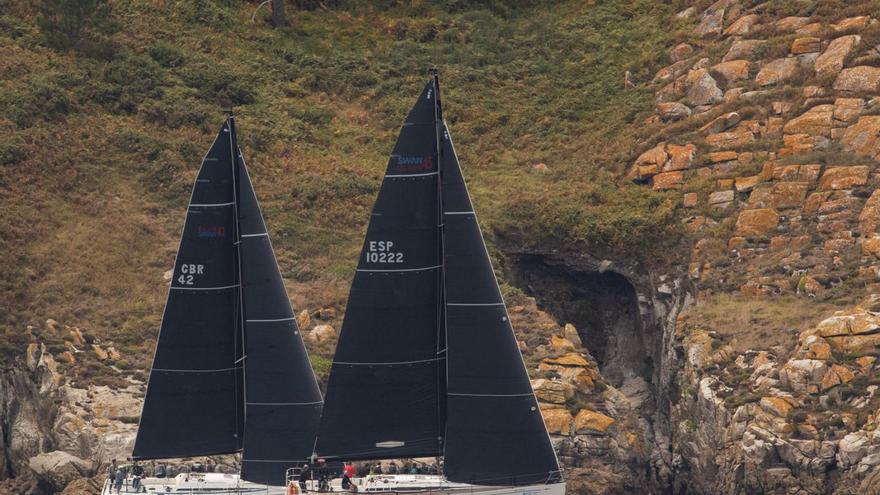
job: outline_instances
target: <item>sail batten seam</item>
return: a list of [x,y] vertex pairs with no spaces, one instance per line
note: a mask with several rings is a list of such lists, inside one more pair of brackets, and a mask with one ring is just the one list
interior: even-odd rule
[[391,174],[383,176],[386,178],[400,178],[419,177],[432,176],[437,175],[440,173],[436,171],[434,172],[414,174]]
[[424,267],[420,268],[402,269],[357,269],[357,272],[401,272],[424,271],[437,269],[442,267],[442,265],[434,265],[436,266]]
[[433,362],[445,360],[445,357],[439,357],[437,358],[432,358],[420,360],[405,361],[391,362],[348,362],[334,361],[333,364],[345,365],[362,366],[378,366],[393,365],[416,364],[420,363]]
[[228,202],[224,203],[194,203],[189,205],[189,207],[217,207],[230,206],[234,204],[234,202]]
[[183,287],[173,286],[169,288],[177,290],[221,290],[239,287],[241,286],[238,284],[214,287]]

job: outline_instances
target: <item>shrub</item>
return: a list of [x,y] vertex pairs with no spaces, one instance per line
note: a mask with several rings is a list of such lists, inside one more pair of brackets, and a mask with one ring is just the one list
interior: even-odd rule
[[245,76],[234,73],[231,69],[205,64],[200,64],[189,69],[182,74],[185,83],[192,88],[197,89],[200,98],[224,106],[231,106],[249,104],[255,101],[254,83]]
[[183,51],[174,45],[165,41],[159,40],[151,46],[148,50],[149,55],[160,65],[163,67],[170,68],[182,66],[186,60]]
[[42,0],[39,6],[37,24],[43,36],[45,43],[51,48],[58,50],[78,49],[89,54],[105,54],[111,45],[103,37],[117,28],[110,15],[110,8],[106,0]]
[[32,125],[41,117],[47,120],[55,120],[71,112],[73,105],[66,91],[52,77],[44,75],[38,75],[31,78],[26,85],[22,85],[7,93],[0,95],[0,111],[14,122],[22,127],[28,127]]

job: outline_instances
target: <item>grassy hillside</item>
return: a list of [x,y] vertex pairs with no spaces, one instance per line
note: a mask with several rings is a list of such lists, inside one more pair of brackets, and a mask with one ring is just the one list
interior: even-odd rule
[[[255,3],[226,0],[101,2],[72,29],[53,1],[0,0],[0,167],[0,320],[7,334],[0,345],[7,356],[24,348],[25,327],[52,318],[114,343],[123,350],[123,366],[147,367],[167,290],[162,274],[171,267],[191,184],[201,158],[230,106],[239,116],[240,139],[296,309],[343,305],[366,223],[398,127],[433,66],[440,68],[446,112],[484,229],[530,238],[535,241],[650,258],[669,233],[674,206],[671,198],[619,180],[652,109],[652,91],[645,87],[623,88],[623,73],[630,69],[636,81],[646,81],[664,62],[665,49],[674,41],[676,5],[647,0],[526,2],[494,0],[341,2],[340,6],[302,11],[289,7],[290,28],[271,29],[262,10],[251,23]],[[536,163],[546,163],[547,173],[532,170]]]

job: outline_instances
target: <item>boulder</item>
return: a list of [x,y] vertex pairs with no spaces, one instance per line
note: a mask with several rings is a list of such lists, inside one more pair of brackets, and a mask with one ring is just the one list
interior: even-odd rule
[[790,16],[776,21],[774,25],[777,30],[783,32],[794,32],[798,29],[806,25],[811,21],[810,17],[802,17]]
[[681,43],[673,47],[670,51],[670,57],[673,62],[678,62],[686,59],[690,57],[694,52],[694,48],[689,44],[685,43]]
[[761,408],[773,415],[784,418],[786,417],[793,407],[790,402],[780,397],[762,397],[759,404]]
[[797,58],[782,58],[770,62],[762,67],[756,76],[755,82],[761,86],[765,86],[772,85],[788,81],[793,78],[797,72],[799,65]]
[[875,189],[866,202],[859,216],[859,229],[864,237],[870,234],[877,233],[880,226],[880,189]]
[[801,115],[789,121],[783,128],[784,134],[805,134],[815,136],[819,136],[830,137],[833,120],[834,105],[827,104],[814,106]]
[[297,324],[300,331],[304,331],[310,328],[312,324],[311,316],[307,310],[302,310],[297,317]]
[[601,434],[606,433],[611,426],[615,424],[615,419],[598,412],[586,409],[581,409],[574,418],[574,430],[575,434]]
[[749,77],[749,70],[751,66],[751,62],[744,60],[731,60],[714,65],[710,69],[712,73],[716,74],[729,83],[750,78]]
[[838,448],[837,461],[841,467],[846,468],[858,464],[859,461],[868,454],[871,444],[868,432],[858,431],[846,435],[838,444]]
[[542,361],[543,364],[562,366],[573,366],[584,367],[588,366],[588,362],[579,353],[571,352],[559,357],[547,358]]
[[857,35],[850,35],[837,38],[832,41],[821,55],[815,60],[815,69],[819,77],[827,77],[836,76],[843,68],[846,59],[854,48],[859,44],[861,38]]
[[762,236],[767,234],[776,228],[779,222],[779,216],[775,210],[767,208],[759,209],[745,210],[740,213],[736,223],[736,235],[743,236]]
[[572,420],[572,415],[567,409],[561,408],[552,408],[550,409],[543,409],[541,410],[546,428],[547,428],[549,434],[569,436],[571,434]]
[[677,189],[681,187],[684,182],[684,177],[682,172],[678,171],[672,171],[658,174],[653,177],[653,184],[652,186],[654,190],[662,190]]
[[736,112],[728,112],[717,117],[699,129],[698,132],[705,134],[713,134],[725,131],[737,125],[741,120],[740,114]]
[[724,30],[724,34],[728,36],[743,36],[748,34],[754,30],[760,19],[758,15],[754,14],[749,14],[739,18]]
[[336,337],[336,330],[330,325],[318,325],[306,335],[306,340],[316,344],[330,341]]
[[706,137],[705,142],[714,149],[733,149],[745,147],[755,142],[755,138],[754,133],[747,127],[743,126],[739,126],[731,131],[712,134]]
[[832,28],[835,32],[844,32],[861,30],[868,26],[868,24],[874,21],[868,16],[858,16],[844,19],[833,25]]
[[574,396],[575,390],[573,385],[559,381],[543,379],[532,380],[532,387],[538,400],[542,402],[554,404],[563,404]]
[[844,147],[853,152],[861,155],[868,156],[874,159],[880,159],[880,115],[869,115],[860,117],[857,122],[847,128],[841,140]]
[[827,365],[824,361],[812,359],[792,359],[785,364],[779,371],[780,383],[785,387],[797,393],[814,393],[818,391],[818,386],[828,369]]
[[762,40],[736,40],[731,46],[726,55],[722,58],[722,62],[745,59],[750,59],[766,41]]
[[563,330],[563,336],[574,344],[579,347],[583,345],[579,334],[575,326],[569,323],[566,323]]
[[722,33],[722,31],[725,9],[721,8],[713,11],[711,10],[706,12],[697,28],[695,30],[696,35],[702,38],[712,38],[719,37]]
[[666,148],[669,158],[663,169],[664,172],[683,170],[688,169],[692,164],[696,154],[696,146],[693,144],[680,145],[670,144]]
[[859,66],[843,69],[835,80],[833,87],[835,90],[842,91],[873,93],[880,93],[880,67],[864,66]]
[[706,69],[698,69],[689,73],[687,77],[688,89],[686,96],[687,101],[692,105],[698,106],[701,105],[710,105],[723,101],[723,92],[718,86],[715,80]]
[[98,495],[100,494],[104,484],[104,475],[90,478],[80,478],[75,480],[68,484],[64,491],[59,495]]
[[735,179],[735,185],[736,191],[741,193],[746,192],[753,190],[756,185],[760,182],[760,176],[755,175],[751,176],[739,177]]
[[689,193],[686,193],[683,195],[682,202],[683,207],[688,208],[695,208],[698,204],[698,194],[693,192]]
[[52,451],[54,452],[42,453],[33,457],[28,461],[28,465],[33,472],[56,492],[61,492],[73,480],[92,474],[92,463],[62,451]]
[[836,190],[849,189],[856,186],[861,186],[866,185],[869,177],[869,167],[865,166],[843,166],[828,168],[822,176],[819,182],[818,190]]
[[805,182],[778,182],[773,185],[767,202],[769,206],[776,209],[799,208],[803,205],[805,198],[809,188],[809,183]]
[[683,119],[689,117],[692,113],[689,107],[679,102],[660,102],[656,104],[658,114],[663,121],[674,121]]
[[794,55],[800,55],[810,53],[815,53],[821,51],[821,39],[816,37],[809,36],[797,38],[793,41],[789,52]]
[[708,200],[708,204],[712,206],[721,207],[728,206],[733,202],[735,194],[733,190],[725,190],[723,191],[717,191],[710,194]]
[[550,342],[551,347],[556,351],[574,350],[574,345],[571,341],[564,337],[560,336],[553,334],[555,335],[551,335]]

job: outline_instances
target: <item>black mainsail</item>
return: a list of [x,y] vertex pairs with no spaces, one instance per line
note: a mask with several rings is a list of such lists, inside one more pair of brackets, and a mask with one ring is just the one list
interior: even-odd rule
[[[560,481],[559,466],[529,380],[441,110],[436,74],[426,87],[406,121],[388,167],[370,223],[351,293],[327,392],[327,398],[318,438],[317,454],[349,460],[444,455],[446,479],[470,484],[515,486]],[[399,266],[377,259],[376,254],[385,252],[401,259]]]
[[230,124],[226,121],[203,161],[194,186],[176,259],[133,453],[133,459],[169,458],[231,453],[241,450],[241,434],[244,428],[241,324],[235,209],[234,165]]
[[242,479],[270,485],[284,485],[286,468],[305,462],[312,452],[322,404],[321,396],[284,286],[256,197],[236,139],[234,119],[229,117],[204,160],[197,177],[178,254],[132,458],[137,459],[171,458],[242,452]]
[[435,92],[432,84],[428,84],[404,123],[392,155],[370,220],[356,273],[350,291],[345,317],[331,370],[316,451],[322,456],[352,460],[431,456],[441,453],[441,412],[444,380],[440,380],[442,352],[439,330],[441,324],[441,266],[438,168],[435,117]]

